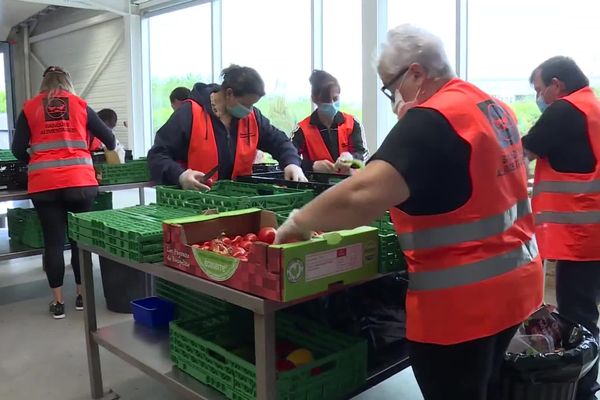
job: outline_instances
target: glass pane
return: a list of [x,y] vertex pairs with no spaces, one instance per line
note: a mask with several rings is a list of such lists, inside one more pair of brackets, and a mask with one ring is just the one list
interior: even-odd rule
[[311,0],[284,1],[278,0],[222,0],[222,58],[224,67],[234,64],[255,68],[264,80],[266,87],[266,95],[256,104],[262,113],[270,119],[272,124],[289,135],[296,124],[310,113],[310,89],[308,81],[311,70]]
[[[388,0],[388,30],[404,23],[409,23],[427,30],[441,38],[444,44],[445,49],[450,65],[454,70],[456,66],[456,0],[422,0],[418,2],[406,0]],[[379,131],[378,138],[379,145],[397,121],[397,118],[391,110],[390,105],[387,128],[383,134]]]
[[323,5],[323,69],[338,78],[341,88],[341,110],[350,114],[362,121],[362,0],[324,0]]
[[[542,62],[555,55],[563,55],[572,57],[588,77],[592,86],[600,91],[600,54],[590,40],[600,37],[600,26],[597,21],[600,10],[600,3],[596,0],[571,0],[566,8],[563,0],[505,0],[501,2],[491,2],[487,0],[470,0],[468,11],[468,78],[482,89],[508,103],[512,106],[518,116],[521,133],[525,134],[539,116],[539,111],[535,103],[535,93],[529,82],[530,73]],[[505,29],[508,20],[513,29]],[[554,29],[547,24],[558,23]]]
[[7,102],[7,96],[5,82],[6,83],[4,66],[5,62],[5,54],[2,52],[0,52],[0,149],[9,149],[8,138],[9,138],[8,131],[8,125]]
[[159,129],[169,117],[173,111],[170,104],[169,95],[174,88],[181,86],[191,88],[195,82],[210,82],[212,78],[211,7],[210,2],[199,5],[171,12],[149,18],[149,42],[152,109],[152,122],[153,132]]

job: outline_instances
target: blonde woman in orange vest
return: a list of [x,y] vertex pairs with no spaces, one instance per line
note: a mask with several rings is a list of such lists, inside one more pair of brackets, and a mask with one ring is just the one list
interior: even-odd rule
[[378,62],[378,71],[383,84],[382,91],[394,102],[396,89],[402,116],[364,170],[328,190],[290,217],[278,230],[276,242],[308,236],[311,231],[329,231],[366,225],[389,209],[408,265],[409,284],[406,301],[407,335],[413,371],[426,400],[495,400],[499,393],[499,372],[505,351],[519,324],[541,305],[543,292],[543,271],[535,240],[533,218],[529,204],[525,166],[515,117],[509,108],[475,86],[456,77],[450,67],[440,39],[428,32],[409,25],[403,25],[389,31]]
[[[70,76],[65,70],[59,67],[50,67],[44,72],[39,94],[25,103],[17,121],[15,134],[11,145],[11,149],[16,158],[28,164],[28,191],[39,216],[44,238],[44,266],[54,299],[50,304],[50,313],[56,319],[65,318],[65,306],[62,289],[65,269],[64,258],[64,240],[67,228],[67,212],[84,212],[90,210],[98,191],[98,185],[89,149],[90,138],[88,131],[105,144],[109,150],[115,149],[115,138],[112,132],[75,92]],[[71,264],[74,272],[77,289],[75,304],[76,310],[83,310],[78,250],[76,242],[71,241]]]
[[[558,311],[571,320],[581,324],[598,338],[598,328],[600,293],[600,181],[600,102],[590,87],[588,78],[572,59],[558,55],[545,61],[531,73],[530,82],[537,92],[537,103],[543,114],[523,139],[523,144],[531,159],[537,158],[535,173],[532,204],[541,257],[556,260],[556,291]],[[576,400],[596,400],[595,393],[600,387],[597,382],[598,374],[598,361],[593,367],[577,384]]]
[[300,122],[292,134],[292,140],[302,158],[302,166],[305,171],[312,171],[324,173],[350,173],[350,161],[355,160],[364,161],[368,155],[361,125],[352,115],[339,111],[340,105],[340,85],[336,78],[327,72],[320,70],[314,70],[309,79],[311,86],[311,98],[316,107],[313,113]]

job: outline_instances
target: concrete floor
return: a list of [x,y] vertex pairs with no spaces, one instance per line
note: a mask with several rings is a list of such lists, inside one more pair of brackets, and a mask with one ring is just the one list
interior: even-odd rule
[[[71,270],[65,277],[66,319],[58,321],[52,320],[47,311],[47,302],[51,299],[39,256],[0,262],[0,399],[33,400],[89,400],[89,383],[83,331],[83,313],[74,311],[74,284]],[[181,400],[162,385],[101,348],[103,373],[105,388],[111,388],[125,400]],[[356,400],[379,400],[398,399],[423,400],[413,375],[409,368],[359,396]],[[106,325],[128,319],[129,315],[116,314],[106,310],[98,271],[96,270],[96,283],[99,326]],[[117,193],[114,199],[115,205],[124,206],[136,204],[137,191]],[[547,300],[554,304],[553,279],[550,275],[548,282]],[[153,201],[153,191],[148,190],[147,202]],[[98,265],[97,258],[93,264]]]

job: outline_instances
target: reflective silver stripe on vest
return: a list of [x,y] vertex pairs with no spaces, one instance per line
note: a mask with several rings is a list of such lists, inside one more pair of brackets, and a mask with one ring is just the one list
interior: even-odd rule
[[50,168],[69,166],[82,165],[93,165],[92,158],[73,158],[69,159],[50,161],[46,161],[31,163],[29,164],[28,169],[29,172]]
[[33,145],[31,147],[32,152],[45,151],[43,150],[63,149],[67,148],[76,149],[88,149],[88,145],[85,141],[69,140],[55,140],[57,141],[46,142]]
[[580,211],[576,212],[551,212],[542,212],[535,215],[535,221],[536,225],[547,223],[566,224],[600,224],[600,211],[590,211],[584,212]]
[[508,229],[514,224],[516,220],[524,216],[531,214],[531,209],[529,199],[524,199],[502,213],[486,218],[472,222],[422,230],[413,232],[400,234],[399,238],[402,250],[416,250],[433,248],[447,246],[469,241],[480,240],[500,234]]
[[502,275],[532,262],[538,255],[537,243],[534,236],[529,242],[525,243],[519,248],[515,250],[480,261],[455,267],[446,268],[442,270],[417,272],[409,273],[409,289],[413,291],[439,290],[452,288],[476,283]]
[[600,180],[593,180],[586,182],[560,181],[542,181],[534,185],[533,190],[533,194],[534,196],[540,193],[564,193],[568,194],[589,193],[600,193]]

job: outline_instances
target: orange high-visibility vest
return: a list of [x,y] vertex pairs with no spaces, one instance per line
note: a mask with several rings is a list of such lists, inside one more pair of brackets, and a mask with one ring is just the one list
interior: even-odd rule
[[92,137],[92,140],[90,144],[89,149],[91,151],[98,151],[102,150],[102,142],[96,137]]
[[465,204],[453,211],[435,215],[411,216],[396,208],[389,210],[408,264],[409,286],[406,302],[408,339],[417,342],[450,345],[494,335],[525,320],[542,303],[543,287],[543,271],[534,235],[534,223],[528,198],[526,173],[521,143],[514,116],[509,108],[472,85],[459,79],[452,79],[420,107],[436,110],[444,116],[457,134],[471,146],[469,169],[472,186],[472,194]]
[[51,98],[44,92],[25,102],[23,110],[29,126],[31,134],[30,144],[31,152],[28,168],[28,192],[33,193],[70,187],[97,186],[97,182],[88,143],[86,101],[68,92],[63,91]]
[[565,173],[554,170],[546,158],[537,159],[535,174],[532,205],[535,217],[536,233],[542,257],[548,259],[583,261],[600,260],[600,103],[590,87],[586,87],[562,98],[584,114],[586,119],[588,136],[596,162],[595,170],[590,173]]
[[[316,161],[323,160],[328,160],[331,162],[335,162],[321,135],[318,127],[311,124],[310,121],[311,117],[309,116],[300,122],[299,126],[303,131],[305,139],[305,143],[310,160]],[[350,115],[343,112],[344,122],[337,127],[338,131],[338,148],[340,156],[344,152],[352,152],[351,137],[354,126],[354,118]]]
[[[190,102],[192,106],[192,129],[189,149],[187,166],[194,170],[206,173],[219,164],[217,147],[212,122],[209,113],[205,111],[201,105],[191,100],[185,100]],[[252,166],[256,155],[259,136],[259,129],[254,111],[246,117],[239,120],[237,134],[236,154],[231,179],[234,180],[237,176],[248,175],[252,175]],[[218,180],[218,173],[214,175],[214,179]]]

